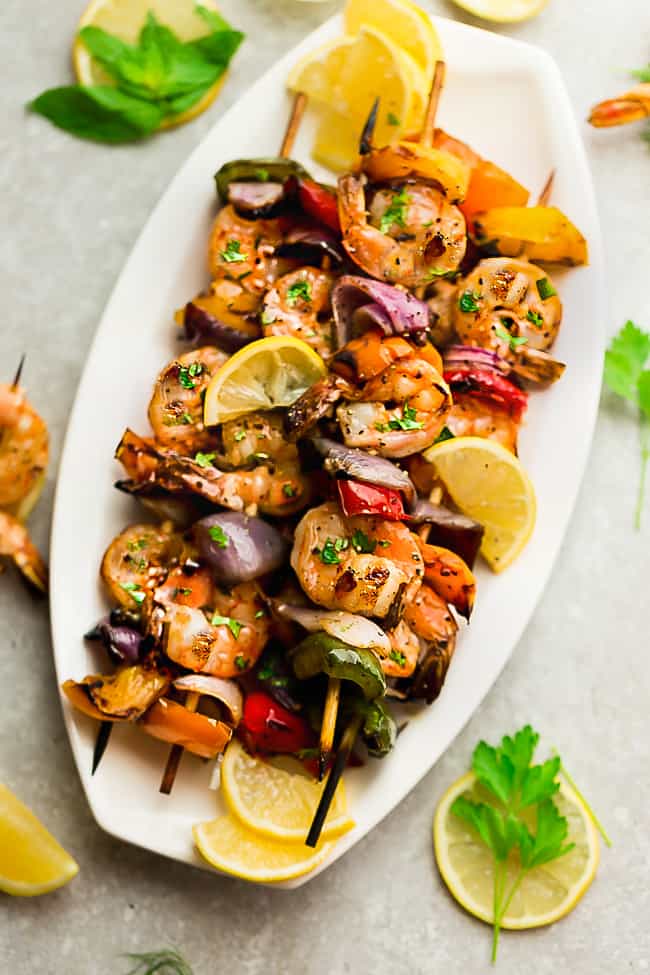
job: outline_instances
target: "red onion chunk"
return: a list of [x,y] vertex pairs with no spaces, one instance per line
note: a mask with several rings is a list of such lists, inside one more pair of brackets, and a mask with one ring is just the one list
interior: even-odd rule
[[284,184],[276,182],[249,182],[231,182],[228,186],[228,201],[240,212],[246,215],[260,214],[267,212],[281,202],[284,196]]
[[[359,276],[345,275],[339,279],[332,292],[332,306],[340,345],[344,345],[358,331],[363,331],[370,323],[379,325],[386,334],[395,335],[421,332],[429,328],[430,322],[428,305],[411,294],[391,285]],[[360,309],[368,305],[372,306],[370,311],[360,315]]]
[[256,336],[240,330],[224,323],[190,301],[185,307],[183,320],[184,326],[185,338],[195,346],[214,345],[231,354],[253,341]]
[[394,463],[385,458],[369,454],[362,450],[348,447],[336,441],[322,437],[312,438],[312,443],[318,452],[324,459],[324,468],[331,474],[341,473],[359,481],[396,490],[403,493],[409,506],[415,502],[416,498],[415,488],[408,474]]
[[109,656],[116,663],[125,663],[131,665],[138,662],[140,655],[140,648],[143,638],[141,633],[134,628],[124,625],[115,625],[111,623],[109,616],[98,622],[94,628],[84,636],[87,640],[96,641],[101,641]]
[[444,355],[445,368],[450,368],[465,365],[463,366],[493,369],[506,375],[512,370],[509,363],[500,357],[495,351],[476,346],[452,345],[445,350]]
[[280,257],[293,258],[313,265],[320,266],[326,256],[334,266],[339,267],[345,260],[345,253],[342,248],[334,233],[322,227],[298,227],[288,233],[284,241],[276,247],[275,253]]
[[237,512],[225,512],[207,516],[195,523],[194,532],[201,558],[214,570],[218,581],[230,585],[252,580],[275,570],[287,563],[289,545],[276,529],[262,519]]
[[447,548],[461,557],[469,567],[473,567],[480,548],[484,532],[483,526],[469,517],[440,505],[436,505],[426,500],[418,500],[412,512],[411,523],[416,525],[427,524],[431,526],[427,542]]

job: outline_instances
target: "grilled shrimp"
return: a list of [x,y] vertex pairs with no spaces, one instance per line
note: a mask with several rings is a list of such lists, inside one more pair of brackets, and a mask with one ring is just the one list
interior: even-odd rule
[[0,511],[0,556],[12,559],[14,563],[26,579],[35,587],[43,592],[47,591],[48,581],[48,574],[47,569],[39,553],[31,541],[26,528],[18,519],[4,511]]
[[304,591],[317,604],[329,609],[340,609],[366,616],[377,616],[396,626],[405,606],[419,588],[423,574],[423,562],[417,538],[402,523],[389,522],[377,517],[358,516],[346,518],[335,502],[329,502],[308,511],[297,526],[291,558],[291,564]]
[[136,609],[165,578],[169,569],[180,556],[182,549],[182,540],[173,530],[170,522],[161,525],[147,524],[137,524],[129,526],[112,540],[105,553],[101,564],[100,575],[113,601],[128,609]]
[[458,626],[444,600],[429,585],[424,584],[407,607],[405,613],[405,621],[420,640],[422,651],[408,691],[408,696],[424,698],[429,704],[437,698],[442,688],[455,649]]
[[268,286],[274,249],[283,240],[279,221],[275,219],[248,220],[238,215],[230,204],[220,210],[213,224],[208,245],[208,266],[212,278],[227,278],[240,282],[245,291],[261,294]]
[[265,336],[274,335],[289,335],[303,340],[325,358],[331,356],[332,338],[332,321],[330,291],[334,280],[332,274],[314,267],[304,267],[281,276],[266,294],[263,300],[261,319]]
[[435,346],[443,347],[453,342],[454,332],[454,309],[457,299],[458,286],[454,282],[442,278],[433,281],[427,290],[426,300],[431,313],[432,324],[430,331],[431,338]]
[[157,378],[148,410],[148,417],[157,443],[191,454],[206,447],[213,438],[203,426],[203,396],[212,374],[228,359],[226,354],[210,345],[184,353],[165,366]]
[[224,678],[235,677],[250,669],[258,660],[269,638],[270,624],[258,586],[253,582],[236,585],[228,593],[216,589],[213,598],[213,611],[209,620],[201,609],[173,604],[168,607],[165,652],[173,661],[190,670]]
[[601,102],[592,108],[588,121],[595,127],[608,127],[621,125],[642,120],[650,116],[650,83],[646,82],[638,85],[618,97]]
[[466,246],[466,228],[464,216],[437,188],[417,181],[399,183],[394,188],[368,187],[365,176],[347,175],[339,179],[339,213],[343,234],[343,244],[350,257],[371,276],[411,288],[425,285],[438,275],[457,269],[464,255]]
[[0,507],[22,518],[26,517],[37,498],[44,479],[49,456],[47,427],[43,420],[28,402],[22,389],[6,384],[0,384]]
[[452,407],[446,419],[446,425],[454,436],[476,436],[496,441],[516,455],[519,424],[510,411],[487,399],[459,392],[454,392]]
[[452,402],[449,389],[436,367],[414,352],[410,358],[399,359],[364,385],[355,401],[342,404],[337,408],[336,415],[346,444],[351,447],[376,450],[382,456],[399,458],[421,451],[433,443],[443,427]]
[[436,593],[432,587],[425,582],[405,607],[403,620],[392,630],[387,632],[393,646],[390,657],[382,659],[382,668],[387,677],[409,677],[414,674],[418,665],[429,658],[433,648],[437,648],[439,653],[443,648],[449,661],[453,653],[458,626],[444,599]]

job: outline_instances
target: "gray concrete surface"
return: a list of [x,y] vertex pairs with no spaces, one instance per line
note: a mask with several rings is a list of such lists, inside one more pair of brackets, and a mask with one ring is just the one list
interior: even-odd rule
[[[0,577],[0,776],[38,812],[82,866],[72,885],[46,898],[28,901],[0,899],[0,973],[6,975],[119,975],[129,967],[119,953],[176,944],[193,964],[195,973],[409,975],[438,972],[467,975],[487,972],[489,931],[462,913],[445,893],[433,867],[429,829],[437,797],[465,768],[478,737],[495,738],[525,721],[533,722],[548,742],[557,745],[614,836],[614,848],[604,852],[597,880],[572,917],[549,930],[503,937],[498,969],[503,973],[618,975],[650,969],[648,714],[648,591],[650,500],[642,533],[631,527],[639,464],[635,418],[604,393],[593,449],[576,512],[548,589],[508,667],[481,708],[436,767],[386,821],[330,870],[302,890],[278,893],[211,877],[117,842],[99,831],[90,815],[70,756],[54,686],[46,604],[32,600],[11,572]],[[36,541],[46,550],[57,459],[75,389],[100,312],[144,221],[177,168],[215,119],[277,56],[334,11],[338,3],[305,4],[287,0],[222,0],[222,10],[249,34],[218,102],[199,121],[139,146],[111,149],[75,141],[22,110],[28,98],[68,77],[68,47],[80,9],[79,0],[8,0],[0,9],[0,56],[3,78],[0,166],[3,224],[0,252],[3,308],[0,375],[9,377],[23,349],[28,353],[25,383],[51,427],[53,455],[46,493],[31,523]],[[650,150],[635,128],[606,133],[583,130],[596,181],[607,255],[610,332],[630,316],[650,328],[649,268]],[[626,85],[625,69],[650,61],[650,14],[646,0],[552,1],[538,20],[503,31],[542,45],[559,61],[580,119],[591,102]],[[424,6],[453,16],[453,6],[425,0]]]

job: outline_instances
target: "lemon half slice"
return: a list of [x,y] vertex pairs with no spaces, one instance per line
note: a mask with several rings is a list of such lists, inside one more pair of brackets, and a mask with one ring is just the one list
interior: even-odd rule
[[[304,843],[321,795],[324,785],[307,776],[299,763],[288,759],[286,768],[278,767],[247,753],[238,741],[233,740],[227,748],[221,771],[221,783],[224,795],[230,810],[248,828],[260,834],[285,842]],[[333,839],[352,828],[354,823],[347,813],[344,787],[342,779],[337,789],[321,835],[323,840]]]
[[302,340],[289,336],[270,336],[251,343],[238,351],[214,374],[206,390],[204,405],[204,422],[207,426],[219,424],[253,411],[264,411],[279,407],[287,407],[297,400],[307,389],[327,374],[327,369],[321,357]]
[[0,784],[0,890],[15,896],[33,896],[50,892],[64,885],[78,873],[78,865],[29,809],[4,785]]
[[[592,882],[599,862],[599,840],[597,831],[587,809],[573,790],[564,781],[554,799],[560,812],[568,821],[568,841],[575,844],[574,849],[556,860],[530,871],[524,878],[513,898],[501,926],[508,929],[526,929],[550,924],[562,918],[574,908]],[[491,852],[469,825],[451,813],[451,807],[457,796],[464,795],[476,801],[490,802],[489,795],[477,782],[473,772],[469,772],[450,787],[440,801],[434,819],[434,845],[436,861],[443,879],[454,898],[471,914],[488,923],[493,923],[493,860]],[[519,869],[516,857],[509,865],[505,890],[509,890]]]
[[[91,0],[78,23],[78,31],[87,26],[96,26],[118,37],[129,45],[135,43],[150,11],[155,15],[159,22],[168,27],[184,42],[194,40],[209,33],[209,29],[205,21],[197,12],[195,0]],[[99,85],[114,84],[114,81],[92,57],[83,42],[77,38],[74,43],[72,51],[73,66],[79,83],[85,85]],[[217,95],[225,78],[226,71],[188,111],[167,118],[162,124],[162,128],[172,127],[191,120],[207,109]],[[202,4],[217,11],[213,0],[201,0]]]
[[546,5],[549,0],[453,0],[457,5],[469,13],[480,18],[496,22],[516,22],[529,19],[539,14]]
[[498,442],[478,437],[457,437],[435,445],[424,452],[425,459],[434,465],[450,496],[460,510],[483,525],[485,530],[481,551],[490,566],[496,573],[508,567],[522,551],[531,536],[536,521],[536,500],[533,484],[518,459]]
[[335,845],[331,842],[320,843],[315,849],[295,843],[282,843],[251,831],[238,819],[230,814],[192,827],[194,839],[200,854],[213,866],[220,870],[246,880],[263,883],[276,883],[304,875],[322,863]]
[[417,63],[430,83],[436,60],[443,60],[443,54],[440,39],[428,15],[416,5],[406,0],[349,0],[344,11],[344,27],[347,34],[355,35],[364,27],[371,27],[387,35]]

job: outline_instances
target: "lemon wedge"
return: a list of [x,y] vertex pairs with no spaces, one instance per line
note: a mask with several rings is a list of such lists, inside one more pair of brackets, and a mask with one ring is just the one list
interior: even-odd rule
[[214,820],[193,826],[194,840],[201,855],[213,866],[220,870],[246,880],[261,883],[275,883],[295,878],[306,874],[322,863],[333,848],[334,842],[321,842],[315,849],[295,843],[282,843],[249,830],[240,820],[231,815],[225,815]]
[[534,529],[536,517],[536,498],[532,483],[518,458],[497,442],[479,437],[457,437],[435,445],[423,453],[424,458],[433,464],[453,501],[461,511],[482,524],[485,529],[481,552],[494,572],[501,572],[515,560],[527,543]]
[[15,896],[33,896],[50,892],[64,885],[78,873],[78,865],[29,809],[5,786],[0,783],[0,890]]
[[540,13],[549,0],[453,0],[457,5],[467,12],[483,19],[491,21],[504,23],[521,21],[532,18]]
[[420,8],[407,0],[349,0],[344,11],[344,28],[347,35],[356,35],[363,27],[370,27],[390,36],[391,40],[416,62],[430,84],[436,60],[443,60],[442,44],[429,16]]
[[219,424],[253,411],[262,411],[291,405],[311,386],[327,374],[327,369],[322,359],[311,347],[301,340],[290,336],[270,336],[251,343],[238,351],[214,374],[206,390],[204,405],[204,423],[208,426]]
[[[303,767],[296,760],[286,759],[285,767],[279,767],[247,753],[238,741],[233,740],[227,748],[221,771],[221,786],[230,811],[247,827],[257,833],[283,842],[304,843],[324,786],[305,774]],[[330,840],[353,828],[354,823],[347,813],[344,787],[342,779],[337,789],[321,835],[322,840]]]
[[[563,782],[554,799],[560,813],[568,822],[568,842],[576,844],[574,849],[554,861],[528,871],[515,894],[501,924],[504,929],[527,929],[550,924],[562,918],[574,908],[589,887],[595,875],[599,860],[599,836],[587,808],[569,785]],[[463,795],[475,801],[490,802],[490,794],[477,783],[474,773],[469,772],[452,785],[442,797],[436,811],[433,831],[436,862],[444,881],[454,898],[472,915],[488,923],[493,924],[493,854],[467,824],[451,813],[451,806],[457,797]],[[506,889],[511,887],[518,869],[518,861],[514,859],[508,866]]]
[[[187,42],[208,34],[207,24],[197,12],[195,0],[91,0],[82,15],[78,25],[78,31],[87,26],[99,27],[130,44],[135,43],[150,11],[155,15],[159,22],[172,29],[181,41]],[[99,85],[114,84],[114,81],[92,57],[83,42],[77,38],[74,43],[72,53],[73,65],[78,82],[84,85]],[[224,81],[226,71],[199,100],[186,111],[166,119],[160,127],[167,128],[188,122],[206,110],[216,97]],[[203,5],[218,12],[213,0],[201,0]]]

